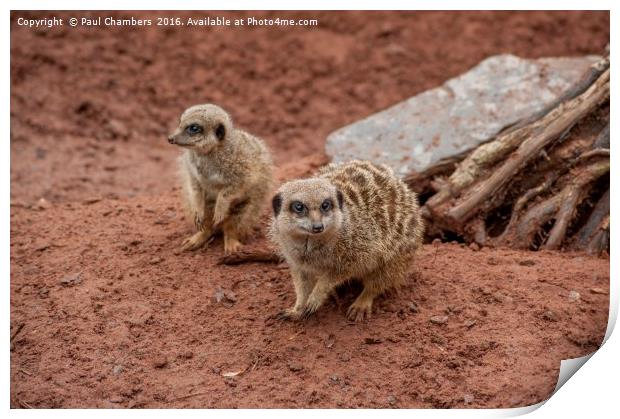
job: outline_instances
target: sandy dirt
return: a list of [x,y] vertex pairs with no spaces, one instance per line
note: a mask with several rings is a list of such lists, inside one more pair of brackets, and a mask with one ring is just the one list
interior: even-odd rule
[[[528,405],[546,399],[555,386],[561,360],[594,352],[604,337],[608,311],[609,259],[572,253],[477,249],[456,243],[427,243],[412,268],[410,283],[399,292],[378,299],[372,320],[359,324],[347,322],[343,314],[360,289],[354,284],[340,290],[339,296],[304,324],[275,321],[270,316],[294,303],[294,293],[286,264],[216,265],[223,252],[221,238],[204,251],[178,254],[181,241],[192,232],[180,209],[175,163],[179,151],[165,141],[183,108],[199,102],[217,102],[230,111],[238,125],[264,138],[274,153],[279,181],[306,175],[326,161],[322,146],[329,132],[447,80],[492,54],[509,53],[530,57],[600,53],[609,40],[608,13],[427,13],[277,13],[282,16],[319,18],[317,28],[94,28],[31,30],[16,25],[17,13],[12,13],[11,54],[11,407],[511,407]],[[266,241],[260,234],[247,247],[266,248]],[[50,13],[29,13],[36,18]]]

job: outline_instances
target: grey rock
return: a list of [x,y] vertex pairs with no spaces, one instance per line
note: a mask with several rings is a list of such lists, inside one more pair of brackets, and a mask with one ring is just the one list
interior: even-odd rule
[[595,56],[530,59],[524,59],[508,54],[489,57],[469,71],[446,82],[441,86],[421,93],[374,115],[333,132],[327,137],[326,152],[334,162],[362,159],[385,164],[393,168],[397,175],[403,176],[413,171],[422,171],[442,159],[470,149],[492,138],[504,128],[545,108],[569,89],[571,85],[577,82],[588,66],[600,58]]

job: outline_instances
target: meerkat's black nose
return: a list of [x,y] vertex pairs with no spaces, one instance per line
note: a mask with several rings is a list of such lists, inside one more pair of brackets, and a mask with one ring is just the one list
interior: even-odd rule
[[319,233],[323,232],[324,228],[324,225],[322,224],[313,224],[312,227],[312,232],[315,233]]
[[168,142],[171,144],[174,144],[175,142],[175,141],[173,136],[169,136],[168,138]]

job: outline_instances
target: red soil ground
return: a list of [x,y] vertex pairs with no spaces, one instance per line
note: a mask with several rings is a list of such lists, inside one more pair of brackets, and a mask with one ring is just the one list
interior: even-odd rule
[[[378,300],[373,320],[358,325],[347,322],[343,314],[359,289],[351,285],[305,324],[273,321],[268,317],[293,303],[294,294],[286,265],[217,266],[223,252],[220,238],[202,252],[177,254],[181,242],[192,231],[180,210],[175,164],[178,153],[165,139],[185,106],[214,101],[230,111],[238,125],[264,138],[274,153],[280,180],[305,175],[326,161],[323,151],[324,138],[331,131],[438,84],[493,54],[508,53],[531,57],[600,53],[609,40],[608,13],[548,12],[526,13],[270,13],[274,16],[319,18],[318,28],[82,28],[28,29],[16,25],[17,16],[44,17],[52,13],[12,13],[11,58],[11,407],[509,407],[528,405],[547,398],[556,384],[560,360],[590,353],[601,344],[608,319],[609,259],[570,253],[517,251],[484,248],[478,251],[453,243],[425,244],[405,289]],[[134,13],[143,16],[198,15],[202,13]],[[268,244],[259,236],[247,246],[259,248]],[[448,316],[444,324],[430,322],[433,316]]]

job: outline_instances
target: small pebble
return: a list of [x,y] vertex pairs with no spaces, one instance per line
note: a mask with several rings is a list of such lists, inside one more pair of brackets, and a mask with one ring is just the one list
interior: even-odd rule
[[430,320],[432,323],[440,325],[441,324],[446,324],[448,321],[448,316],[434,316],[430,318]]
[[51,208],[51,204],[44,198],[42,198],[38,200],[36,204],[36,207],[41,210],[45,210]]
[[82,282],[81,273],[77,273],[75,274],[69,275],[60,280],[60,284],[63,286],[71,286],[76,285]]
[[574,291],[570,291],[568,297],[569,301],[574,302],[579,300],[580,299],[580,295],[578,292]]
[[601,294],[606,295],[607,293],[608,292],[600,288],[591,288],[590,291],[591,293],[596,294]]
[[161,369],[167,366],[168,362],[168,360],[164,357],[160,357],[162,358],[158,358],[153,362],[153,366],[158,369]]
[[303,370],[303,366],[299,363],[295,362],[290,362],[288,365],[289,369],[294,372],[298,372]]
[[474,326],[477,322],[477,321],[473,319],[469,319],[464,322],[464,326],[468,328],[468,329]]
[[194,355],[192,351],[186,351],[178,354],[178,358],[185,359],[189,359],[193,358]]
[[151,259],[149,263],[152,265],[155,265],[160,263],[164,260],[160,257],[155,257]]
[[550,321],[554,322],[558,320],[556,313],[550,310],[548,310],[542,316],[544,320]]
[[351,361],[349,360],[351,359],[350,355],[346,354],[340,354],[338,357],[340,361],[345,362]]

